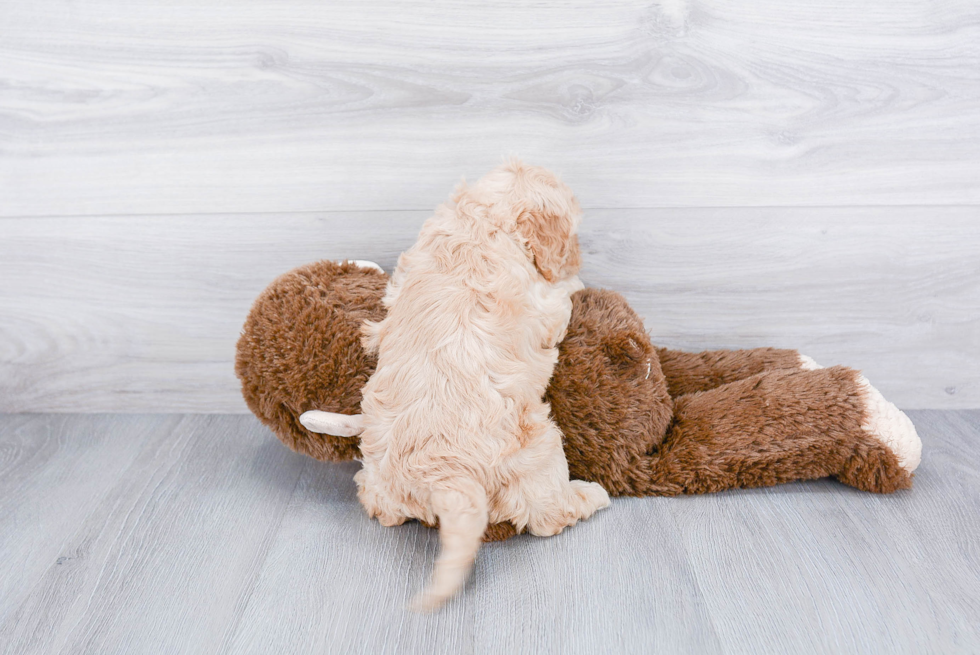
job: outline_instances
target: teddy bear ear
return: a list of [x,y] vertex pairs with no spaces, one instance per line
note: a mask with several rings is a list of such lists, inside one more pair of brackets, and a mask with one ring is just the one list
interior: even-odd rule
[[642,338],[629,331],[619,330],[603,337],[602,347],[606,355],[613,364],[626,367],[638,364],[646,359],[646,354]]

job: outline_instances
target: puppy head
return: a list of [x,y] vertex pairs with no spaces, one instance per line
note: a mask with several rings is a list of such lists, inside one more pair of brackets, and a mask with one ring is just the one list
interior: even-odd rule
[[581,264],[578,240],[576,234],[581,218],[581,208],[572,191],[553,173],[544,168],[528,165],[516,159],[509,161],[480,180],[477,186],[488,195],[490,213],[501,225],[515,234],[525,247],[537,270],[548,282],[555,282],[576,274]]

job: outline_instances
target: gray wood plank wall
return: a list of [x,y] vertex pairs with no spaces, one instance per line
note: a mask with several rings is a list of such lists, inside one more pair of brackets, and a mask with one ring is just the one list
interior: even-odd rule
[[477,177],[509,153],[560,170],[586,207],[584,277],[589,284],[622,290],[644,317],[656,343],[692,349],[773,345],[799,348],[823,363],[853,364],[902,407],[980,407],[980,5],[970,0],[876,0],[591,2],[298,2],[61,2],[0,4],[0,411],[244,411],[231,368],[235,338],[252,299],[277,273],[318,258],[369,258],[390,267],[424,218],[462,176]]

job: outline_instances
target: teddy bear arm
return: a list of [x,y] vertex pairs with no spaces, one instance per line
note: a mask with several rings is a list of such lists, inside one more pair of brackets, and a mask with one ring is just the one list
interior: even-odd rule
[[699,393],[676,397],[674,419],[658,452],[637,460],[632,467],[635,495],[671,495],[677,493],[708,493],[734,488],[767,486],[798,480],[833,476],[844,483],[869,492],[887,493],[910,486],[921,447],[911,421],[878,394],[857,371],[843,367],[810,370],[783,370],[767,371]]
[[338,437],[356,437],[364,431],[363,415],[359,414],[350,415],[316,410],[309,410],[299,416],[300,423],[310,432]]
[[725,384],[741,380],[768,370],[798,370],[802,368],[817,368],[810,359],[800,355],[796,350],[771,348],[761,348],[741,350],[712,350],[694,353],[664,348],[657,348],[662,370],[666,378],[670,395],[674,397],[713,389]]

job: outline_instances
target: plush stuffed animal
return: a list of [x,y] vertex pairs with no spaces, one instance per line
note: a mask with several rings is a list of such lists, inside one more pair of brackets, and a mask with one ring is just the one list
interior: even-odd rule
[[[572,316],[546,397],[563,435],[570,477],[598,482],[612,495],[672,495],[710,492],[831,476],[863,491],[886,493],[910,487],[922,445],[910,420],[854,370],[840,366],[824,368],[793,350],[766,348],[736,351],[680,352],[653,346],[638,316],[618,293],[587,288],[574,295]],[[388,278],[378,266],[363,262],[323,262],[298,268],[276,279],[254,303],[237,346],[236,370],[248,406],[289,448],[323,461],[343,461],[358,458],[360,392],[377,363],[360,346],[360,327],[364,320],[379,321],[386,313],[381,301]],[[489,527],[484,539],[497,540],[515,534],[509,523]]]

